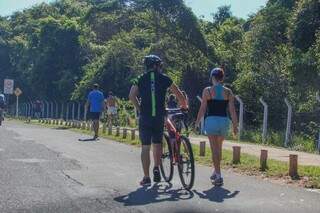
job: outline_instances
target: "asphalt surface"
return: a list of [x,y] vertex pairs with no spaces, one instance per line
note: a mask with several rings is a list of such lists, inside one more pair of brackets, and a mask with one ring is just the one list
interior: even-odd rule
[[194,190],[190,192],[182,191],[177,172],[172,184],[162,183],[146,188],[138,186],[142,173],[140,166],[140,153],[138,148],[103,139],[97,142],[78,142],[79,137],[85,140],[88,136],[65,130],[43,128],[43,127],[7,121],[0,129],[0,213],[15,212],[59,212],[63,213],[76,212],[149,212],[181,213],[214,212],[271,212],[275,213],[280,212],[320,212],[320,193],[296,187],[276,184],[256,178],[239,175],[228,171],[224,171],[225,185],[219,188],[212,187],[209,180],[210,167],[197,166]]

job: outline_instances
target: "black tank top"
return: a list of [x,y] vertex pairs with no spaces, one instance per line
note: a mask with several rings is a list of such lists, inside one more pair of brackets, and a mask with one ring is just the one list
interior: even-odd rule
[[223,86],[219,84],[220,85],[214,86],[215,95],[214,97],[211,95],[210,88],[208,89],[211,99],[207,101],[207,116],[214,116],[227,117],[227,111],[229,100],[225,100],[223,96]]

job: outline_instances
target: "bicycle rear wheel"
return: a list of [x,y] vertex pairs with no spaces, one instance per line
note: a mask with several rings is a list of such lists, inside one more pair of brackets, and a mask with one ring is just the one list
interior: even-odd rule
[[195,174],[194,158],[193,153],[192,147],[190,141],[187,137],[183,136],[181,136],[180,154],[179,152],[180,157],[178,165],[179,176],[182,184],[185,189],[190,191],[194,184]]
[[160,168],[162,176],[166,182],[170,182],[172,180],[173,176],[173,169],[174,171],[173,164],[173,157],[172,148],[170,143],[169,136],[166,134],[164,134],[162,148],[163,152],[162,154]]

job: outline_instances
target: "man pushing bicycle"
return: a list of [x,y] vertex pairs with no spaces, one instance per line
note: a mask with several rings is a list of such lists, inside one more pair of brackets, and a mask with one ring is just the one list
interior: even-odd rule
[[[165,99],[167,94],[167,90],[170,89],[173,94],[177,97],[178,101],[182,108],[187,109],[187,102],[181,91],[179,89],[168,76],[162,73],[163,62],[157,55],[149,55],[144,58],[144,63],[146,70],[146,72],[133,81],[133,85],[130,91],[129,98],[139,112],[140,115],[139,120],[139,134],[142,145],[141,157],[144,176],[140,184],[143,185],[147,185],[151,184],[151,181],[149,173],[150,163],[150,152],[151,142],[153,145],[153,155],[154,159],[153,178],[153,182],[160,182],[161,179],[159,167],[161,162],[162,150],[162,142],[164,130],[164,122],[166,113],[165,106]],[[139,96],[141,98],[141,102],[137,101]]]

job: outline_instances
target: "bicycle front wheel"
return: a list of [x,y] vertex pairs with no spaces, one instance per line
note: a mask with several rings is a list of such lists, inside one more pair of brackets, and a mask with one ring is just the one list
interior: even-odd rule
[[166,182],[170,182],[172,180],[173,176],[173,157],[172,148],[170,143],[169,136],[166,134],[164,134],[162,148],[163,152],[162,154],[160,167],[161,173],[163,177]]
[[186,190],[191,190],[194,184],[195,174],[195,169],[193,152],[192,147],[190,141],[187,137],[183,136],[181,136],[180,154],[179,155],[180,157],[178,165],[179,176],[182,184],[183,186]]

